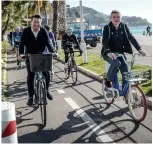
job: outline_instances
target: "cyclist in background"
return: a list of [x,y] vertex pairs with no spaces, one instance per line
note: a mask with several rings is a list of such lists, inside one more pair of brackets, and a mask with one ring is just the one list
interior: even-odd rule
[[52,41],[53,46],[55,47],[56,46],[55,42],[55,38],[53,33],[51,31],[51,27],[48,25],[46,25],[44,26],[49,33],[49,36]]
[[20,29],[20,27],[16,27],[15,32],[12,33],[12,45],[15,49],[16,51],[17,65],[19,65],[19,59],[18,61],[19,51],[19,46],[22,32],[21,34]]
[[[46,25],[44,26],[47,31],[49,35],[49,37],[55,49],[56,44],[55,46],[55,39],[54,34],[49,30],[51,29],[49,25]],[[48,49],[47,46],[44,52],[44,53],[48,53]],[[54,74],[53,67],[52,65],[52,74]]]
[[72,44],[76,43],[78,48],[79,48],[80,52],[80,55],[82,55],[82,51],[80,47],[79,43],[76,37],[73,33],[73,32],[72,28],[68,28],[66,31],[66,32],[65,36],[64,34],[62,39],[63,43],[63,47],[65,55],[65,68],[68,68],[68,62],[67,64],[68,60],[68,49],[72,55],[73,52],[73,48]]

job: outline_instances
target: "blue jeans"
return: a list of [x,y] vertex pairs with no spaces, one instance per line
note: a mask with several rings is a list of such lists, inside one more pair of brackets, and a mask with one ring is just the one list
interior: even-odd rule
[[108,81],[113,81],[117,73],[118,68],[119,69],[122,75],[122,88],[123,90],[126,81],[125,80],[124,76],[124,72],[128,72],[128,64],[127,64],[125,55],[121,56],[123,57],[118,57],[117,59],[113,60],[108,56],[106,55],[102,57],[104,58],[103,59],[109,63],[110,65],[110,66],[107,73],[107,77]]

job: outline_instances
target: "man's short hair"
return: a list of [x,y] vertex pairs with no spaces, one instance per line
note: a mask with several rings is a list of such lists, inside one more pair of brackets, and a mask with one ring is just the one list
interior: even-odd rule
[[35,18],[41,19],[41,16],[39,15],[33,15],[31,18],[32,21],[34,17]]
[[117,10],[112,10],[111,15],[112,17],[112,14],[120,14],[121,16],[121,13]]

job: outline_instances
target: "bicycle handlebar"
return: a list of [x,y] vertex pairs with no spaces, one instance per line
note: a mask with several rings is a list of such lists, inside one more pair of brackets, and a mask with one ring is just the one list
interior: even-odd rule
[[135,62],[135,57],[136,55],[140,56],[142,54],[139,52],[137,52],[133,54],[131,61],[131,68],[132,68]]
[[[132,58],[130,62],[131,68],[132,68],[135,62],[135,59],[136,55],[141,56],[141,53],[139,52],[137,52],[133,54],[132,57]],[[123,56],[123,54],[117,54],[117,57],[119,57]]]

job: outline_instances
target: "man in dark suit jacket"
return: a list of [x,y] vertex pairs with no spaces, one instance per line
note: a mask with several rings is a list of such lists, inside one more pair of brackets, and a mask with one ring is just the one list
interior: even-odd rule
[[[40,16],[38,15],[33,15],[31,19],[31,26],[24,29],[22,35],[19,48],[20,58],[21,59],[22,57],[20,56],[24,54],[24,48],[26,45],[26,53],[29,54],[33,54],[42,53],[44,52],[46,47],[48,48],[49,52],[54,53],[55,53],[55,50],[51,42],[50,42],[48,33],[45,28],[41,27],[41,21],[42,21]],[[29,99],[27,103],[28,105],[32,105],[33,103],[34,87],[33,89],[34,74],[35,73],[30,71],[30,66],[29,59],[26,59],[26,64],[28,76],[27,77],[27,83],[28,87]],[[45,73],[43,73],[46,78],[46,84],[47,92],[47,96],[49,100],[52,100],[53,98],[51,94],[48,89],[49,88],[50,78],[49,72]]]

